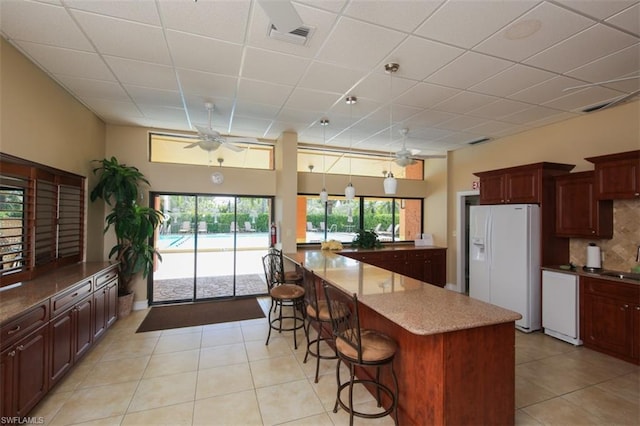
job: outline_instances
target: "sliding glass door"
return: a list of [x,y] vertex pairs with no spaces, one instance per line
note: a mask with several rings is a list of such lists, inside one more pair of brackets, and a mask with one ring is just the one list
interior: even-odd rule
[[191,194],[154,194],[154,206],[165,213],[165,221],[156,236],[155,246],[162,257],[162,262],[157,262],[149,283],[150,303],[155,304],[257,295],[267,293],[261,259],[269,247],[268,230],[272,215],[272,198],[256,197],[221,196]]

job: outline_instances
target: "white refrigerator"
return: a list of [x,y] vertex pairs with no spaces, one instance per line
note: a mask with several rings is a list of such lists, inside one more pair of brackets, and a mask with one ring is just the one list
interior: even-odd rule
[[534,204],[514,204],[512,205],[487,205],[470,207],[469,254],[469,296],[519,313],[523,316],[516,323],[516,328],[527,333],[541,329],[540,241],[540,215],[539,206]]

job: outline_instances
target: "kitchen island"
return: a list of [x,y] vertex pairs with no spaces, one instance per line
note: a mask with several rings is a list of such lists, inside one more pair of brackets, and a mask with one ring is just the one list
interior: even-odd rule
[[[356,293],[360,302],[360,315],[362,326],[379,330],[394,338],[400,346],[394,364],[399,382],[399,425],[426,425],[513,424],[515,411],[515,321],[521,318],[520,314],[371,265],[325,250],[301,250],[283,255],[299,267],[312,271],[317,278],[350,293]],[[391,377],[383,376],[382,381],[388,381]]]

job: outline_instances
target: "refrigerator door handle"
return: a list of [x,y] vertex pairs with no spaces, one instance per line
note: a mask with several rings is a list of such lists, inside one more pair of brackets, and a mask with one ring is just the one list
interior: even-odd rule
[[490,209],[487,215],[487,219],[485,225],[485,241],[486,259],[485,265],[490,273],[493,262],[493,249],[492,244],[491,237],[493,230],[493,219],[492,212]]

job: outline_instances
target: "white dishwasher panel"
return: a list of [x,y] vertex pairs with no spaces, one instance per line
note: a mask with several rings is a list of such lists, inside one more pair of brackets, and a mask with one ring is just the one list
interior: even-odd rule
[[578,346],[582,344],[579,334],[579,294],[578,279],[577,275],[568,273],[563,273],[544,270],[542,273],[542,325],[546,334],[573,344]]

